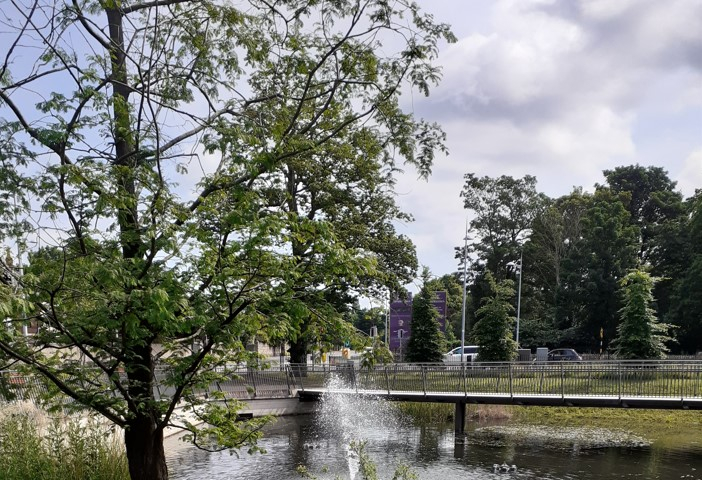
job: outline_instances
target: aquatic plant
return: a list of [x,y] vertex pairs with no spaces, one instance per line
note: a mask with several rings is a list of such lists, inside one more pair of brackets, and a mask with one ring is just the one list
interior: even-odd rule
[[[358,468],[359,480],[381,480],[378,476],[376,464],[369,457],[365,450],[366,441],[352,441],[349,445],[349,449],[350,455],[354,456],[358,462]],[[417,480],[417,476],[407,465],[399,465],[395,470],[391,480]],[[297,467],[297,473],[302,477],[309,480],[320,480],[316,476],[309,471],[306,467],[301,465]]]

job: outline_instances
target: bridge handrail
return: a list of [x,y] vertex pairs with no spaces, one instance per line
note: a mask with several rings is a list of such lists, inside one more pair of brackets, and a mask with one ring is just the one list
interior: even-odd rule
[[[389,393],[396,392],[418,392],[425,395],[436,393],[458,393],[466,396],[483,394],[513,396],[569,396],[646,397],[686,399],[702,397],[702,360],[662,360],[606,360],[571,362],[396,363],[376,366],[369,369],[353,363],[333,365],[321,364],[292,364],[280,369],[261,370],[243,367],[225,371],[224,378],[203,389],[202,394],[216,390],[229,397],[245,400],[250,399],[292,397],[297,391],[327,389],[333,379],[340,388]],[[0,371],[0,402],[22,399],[38,402],[48,391],[45,383],[38,377],[11,371]],[[155,378],[155,398],[168,398],[172,388],[163,382],[164,371],[157,371]]]
[[340,388],[387,393],[400,392],[414,392],[423,394],[458,393],[468,396],[483,394],[513,396],[558,396],[562,398],[570,396],[629,398],[643,397],[668,398],[698,398],[702,393],[702,361],[698,360],[607,360],[572,362],[508,362],[440,363],[396,363],[376,366],[370,369],[361,367],[352,363],[332,366],[289,366],[293,368],[304,368],[305,372],[296,388],[301,390],[326,388],[334,378]]

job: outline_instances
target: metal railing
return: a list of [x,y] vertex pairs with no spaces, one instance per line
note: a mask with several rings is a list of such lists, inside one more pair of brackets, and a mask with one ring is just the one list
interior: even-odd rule
[[515,396],[562,396],[688,398],[696,398],[702,396],[702,361],[598,361],[592,362],[560,362],[522,363],[514,362],[457,364],[391,364],[368,369],[363,369],[350,365],[319,369],[306,368],[306,376],[298,378],[300,390],[326,388],[333,379],[343,388],[359,391],[376,391],[380,393],[405,392],[416,392],[425,394],[458,393],[467,395],[476,394]]
[[[388,394],[399,392],[430,394],[446,394],[510,396],[569,396],[623,398],[641,397],[667,399],[674,398],[681,399],[702,397],[702,361],[594,361],[572,362],[516,362],[452,364],[387,364],[368,369],[352,363],[339,365],[288,365],[284,370],[260,370],[243,368],[229,372],[199,391],[204,397],[219,392],[223,397],[244,400],[294,397],[297,391],[340,389]],[[39,403],[54,394],[41,377],[0,370],[0,402],[27,400]],[[156,371],[154,393],[156,399],[168,400],[175,388],[167,384],[165,371]]]
[[[285,398],[295,396],[295,387],[291,370],[287,368],[280,370],[260,370],[248,368],[240,368],[222,373],[221,378],[213,381],[203,388],[196,389],[195,393],[204,397],[214,397],[213,393],[218,392],[217,397],[251,400],[262,398]],[[30,401],[37,404],[49,403],[63,405],[73,404],[74,400],[50,386],[47,380],[38,375],[32,375],[14,371],[0,371],[0,403],[20,401]],[[156,400],[168,400],[174,393],[176,388],[167,381],[167,371],[157,370],[154,375],[154,396]],[[100,388],[105,392],[116,395],[113,384],[105,377],[100,382],[100,387],[94,382],[85,387],[94,391]],[[123,385],[127,384],[126,376],[122,374],[119,378]]]

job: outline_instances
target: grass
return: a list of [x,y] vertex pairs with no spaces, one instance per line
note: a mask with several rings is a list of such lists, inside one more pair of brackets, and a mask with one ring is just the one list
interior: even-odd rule
[[672,410],[589,408],[545,407],[511,407],[513,411],[513,419],[519,422],[533,424],[561,426],[578,426],[585,425],[597,427],[613,427],[624,428],[652,438],[657,438],[662,435],[683,430],[689,433],[696,431],[702,435],[702,413],[698,411]]
[[[466,418],[479,422],[510,420],[511,424],[516,424],[563,428],[570,427],[576,428],[581,427],[625,430],[653,441],[656,446],[668,448],[684,448],[702,438],[702,411],[669,410],[629,409],[556,407],[534,407],[490,405],[467,405]],[[454,404],[397,402],[396,408],[419,424],[425,425],[436,424],[448,425],[453,422]]]
[[108,429],[94,420],[74,418],[50,418],[46,413],[26,404],[3,405],[0,411],[0,470],[3,480],[129,480],[127,461],[122,445]]

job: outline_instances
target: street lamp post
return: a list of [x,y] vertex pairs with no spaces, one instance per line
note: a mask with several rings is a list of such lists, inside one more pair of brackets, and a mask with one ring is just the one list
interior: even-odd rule
[[385,315],[385,344],[389,349],[389,345],[388,340],[389,340],[388,335],[388,327],[389,313],[389,309],[388,311]]
[[521,294],[522,277],[523,261],[523,249],[520,253],[520,258],[518,266],[518,291],[517,304],[516,327],[516,339],[517,347],[519,347],[520,320]]
[[507,266],[515,269],[515,272],[518,276],[518,285],[517,302],[516,325],[516,333],[515,338],[518,348],[519,346],[520,322],[521,296],[522,273],[523,263],[523,250],[520,250],[520,257],[518,262],[509,262]]
[[465,340],[466,318],[466,296],[467,274],[467,252],[468,230],[468,226],[466,221],[466,230],[464,239],[463,256],[463,289],[462,306],[461,349],[461,364],[464,360]]

